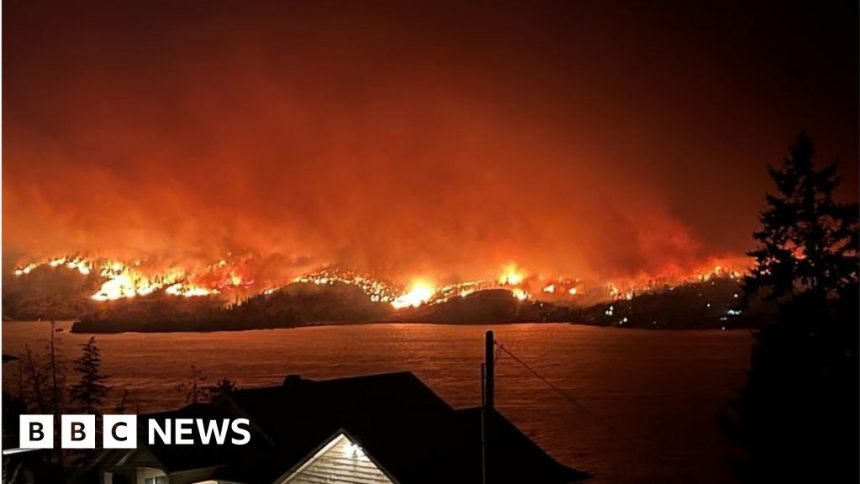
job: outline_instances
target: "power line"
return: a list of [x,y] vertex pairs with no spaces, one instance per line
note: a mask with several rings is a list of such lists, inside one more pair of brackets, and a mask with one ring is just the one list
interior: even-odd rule
[[[566,394],[565,392],[543,376],[501,344],[496,341],[495,344],[499,350],[505,353],[529,372],[535,377],[541,381],[557,394],[558,396],[588,415],[595,421],[611,431],[613,433],[623,438],[638,448],[643,448],[638,442],[617,428],[594,413],[575,399]],[[497,351],[496,358],[496,362],[502,354]]]

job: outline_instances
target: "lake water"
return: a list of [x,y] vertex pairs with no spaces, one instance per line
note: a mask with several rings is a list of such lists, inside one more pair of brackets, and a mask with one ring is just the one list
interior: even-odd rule
[[[193,364],[202,369],[211,383],[226,376],[244,387],[278,384],[287,373],[313,378],[328,378],[392,371],[412,371],[454,407],[480,404],[480,366],[483,356],[483,339],[486,329],[495,329],[497,340],[585,408],[587,412],[566,401],[504,354],[497,364],[497,408],[558,460],[595,475],[593,482],[733,482],[732,461],[739,450],[720,433],[714,416],[744,383],[752,338],[748,331],[655,331],[589,327],[564,324],[521,324],[494,326],[464,326],[409,324],[373,324],[238,332],[96,335],[102,353],[104,373],[110,375],[110,386],[130,390],[133,412],[172,408],[184,404],[185,395],[176,389]],[[49,322],[3,322],[3,354],[19,354],[26,344],[42,351],[50,335]],[[57,342],[67,360],[74,359],[89,336],[68,333],[69,323],[58,323]],[[15,362],[4,365],[4,391],[14,393]]]

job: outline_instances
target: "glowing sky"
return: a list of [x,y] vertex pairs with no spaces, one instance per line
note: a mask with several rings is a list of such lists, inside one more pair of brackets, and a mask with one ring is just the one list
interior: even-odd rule
[[844,159],[844,199],[857,197],[857,6],[749,7],[741,3],[691,7],[682,2],[648,6],[610,6],[608,2],[481,2],[453,7],[431,2],[228,2],[222,1],[54,2],[14,0],[4,2],[3,246],[8,257],[96,251],[110,256],[216,260],[228,251],[261,253],[287,268],[337,262],[401,274],[484,276],[511,260],[533,271],[594,276],[615,276],[693,266],[713,257],[735,257],[747,250],[768,183],[764,164],[778,162],[798,131],[806,128],[819,145],[822,159]]

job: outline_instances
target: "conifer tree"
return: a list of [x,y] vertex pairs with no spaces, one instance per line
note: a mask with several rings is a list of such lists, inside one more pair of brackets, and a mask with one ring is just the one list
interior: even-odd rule
[[833,192],[841,181],[837,174],[837,163],[833,162],[819,169],[815,162],[815,149],[811,139],[802,132],[779,168],[768,166],[768,171],[777,188],[778,195],[767,194],[768,209],[761,214],[762,228],[753,235],[760,245],[748,254],[756,259],[756,267],[743,282],[748,295],[763,290],[767,299],[787,301],[799,295],[821,299],[838,297],[858,282],[858,204],[844,204],[834,201]]
[[91,337],[82,347],[83,353],[74,363],[74,371],[80,375],[79,381],[70,388],[71,400],[85,405],[87,413],[92,413],[102,404],[102,400],[107,393],[107,387],[104,383],[107,377],[101,373],[101,352],[96,344],[95,337]]
[[814,162],[814,147],[808,136],[801,134],[780,168],[768,168],[779,195],[767,195],[768,208],[761,216],[762,228],[753,235],[760,245],[749,254],[756,259],[756,265],[744,282],[747,295],[761,294],[779,304],[779,316],[775,324],[764,326],[757,332],[746,386],[721,417],[726,430],[745,445],[750,458],[745,477],[754,482],[857,482],[858,428],[858,323],[858,204],[840,204],[833,199],[833,191],[840,184],[835,162],[819,169]]

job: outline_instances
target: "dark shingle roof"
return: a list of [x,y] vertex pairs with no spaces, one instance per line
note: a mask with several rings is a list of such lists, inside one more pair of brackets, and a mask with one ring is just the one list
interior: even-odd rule
[[[318,381],[289,376],[281,386],[240,390],[211,405],[189,406],[176,412],[154,415],[149,417],[179,416],[197,418],[248,417],[252,423],[252,444],[244,447],[222,446],[154,447],[153,452],[169,470],[222,466],[212,475],[225,479],[251,483],[270,482],[301,462],[323,443],[341,431],[345,431],[397,480],[404,483],[445,482],[481,482],[481,408],[458,410],[452,408],[412,373],[402,372]],[[489,433],[489,473],[523,482],[546,483],[569,482],[586,478],[585,474],[559,464],[500,414],[495,412],[488,417]]]
[[[246,456],[258,451],[263,448],[268,447],[261,436],[252,434],[251,442],[245,446],[221,445],[163,445],[157,437],[155,445],[146,445],[146,447],[164,467],[166,471],[173,472],[185,470],[224,466],[229,463],[239,461]],[[148,437],[148,420],[157,420],[163,429],[165,420],[182,418],[199,419],[205,420],[231,418],[235,417],[229,409],[222,405],[196,403],[171,411],[155,413],[140,416],[138,420],[138,441],[146,441]]]

